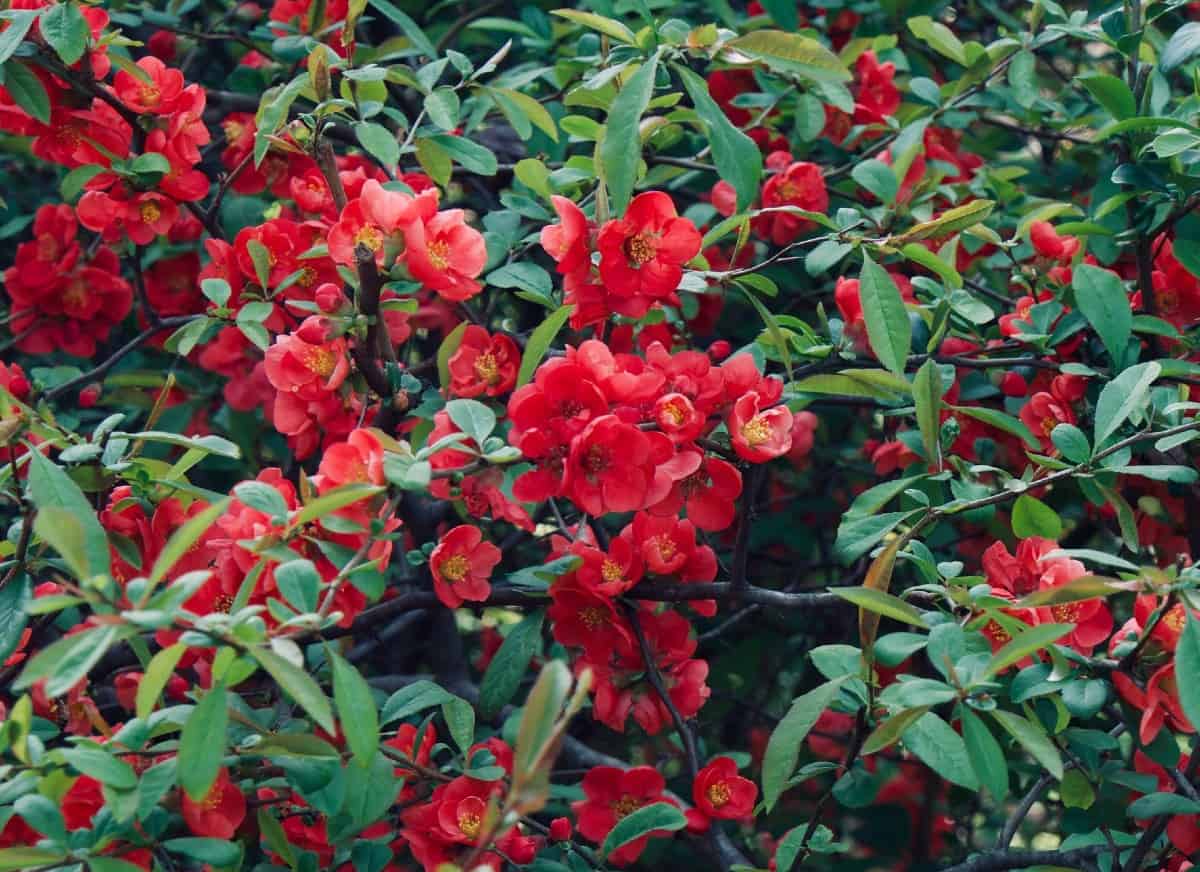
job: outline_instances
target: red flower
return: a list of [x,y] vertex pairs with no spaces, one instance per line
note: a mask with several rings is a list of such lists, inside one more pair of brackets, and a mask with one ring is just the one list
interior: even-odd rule
[[880,64],[874,52],[867,49],[856,61],[855,70],[858,81],[856,92],[853,120],[855,124],[878,124],[886,122],[886,118],[894,114],[901,104],[901,96],[894,83],[895,66],[892,62]]
[[590,251],[589,242],[593,227],[580,208],[572,200],[555,194],[550,200],[559,218],[559,223],[543,227],[540,234],[540,243],[547,254],[558,263],[557,271],[564,275],[590,269]]
[[550,593],[553,603],[548,611],[555,640],[565,647],[582,649],[594,659],[606,659],[619,644],[629,644],[632,640],[631,632],[623,618],[618,614],[611,598],[601,595],[582,586],[561,580],[551,587]]
[[90,827],[94,817],[104,805],[104,799],[100,782],[88,775],[80,775],[61,798],[58,803],[68,831]]
[[[572,808],[577,820],[579,832],[593,842],[601,843],[618,822],[641,807],[658,802],[674,802],[664,795],[665,782],[661,774],[651,766],[640,766],[625,770],[607,766],[591,768],[580,784],[586,798],[572,803]],[[653,831],[628,843],[612,853],[608,858],[613,864],[623,866],[634,862],[641,854],[649,837],[669,836],[668,831]]]
[[489,396],[499,396],[511,390],[515,384],[520,364],[521,354],[516,344],[509,336],[499,333],[490,336],[484,328],[470,324],[464,331],[459,347],[449,360],[448,366],[452,379],[450,390],[456,396],[472,398],[485,393]]
[[316,399],[339,388],[349,374],[350,364],[345,340],[341,338],[328,340],[324,319],[314,316],[306,320],[294,333],[277,336],[275,342],[265,353],[266,374],[272,385],[281,392],[297,394],[301,399]]
[[[768,179],[762,190],[761,205],[765,208],[793,206],[808,211],[822,213],[828,209],[829,199],[820,166],[810,162],[790,162],[790,154],[778,153],[788,163]],[[802,217],[784,212],[763,214],[754,220],[754,229],[759,235],[776,245],[787,245],[812,226],[812,222]]]
[[759,393],[751,390],[737,400],[729,416],[728,427],[733,447],[738,455],[749,462],[762,463],[787,453],[791,447],[792,412],[780,404],[765,410],[761,409]]
[[1031,242],[1039,255],[1066,263],[1070,262],[1080,247],[1080,240],[1072,236],[1060,236],[1049,222],[1041,221],[1036,221],[1031,224],[1029,232]]
[[1064,423],[1075,424],[1075,417],[1069,405],[1060,401],[1048,392],[1038,392],[1020,409],[1019,418],[1039,440],[1045,452],[1056,452],[1050,435],[1058,425]]
[[318,491],[322,492],[351,483],[363,483],[382,485],[385,481],[383,469],[383,446],[372,432],[366,429],[356,429],[347,436],[345,441],[330,446],[323,454],[317,475],[312,477]]
[[738,766],[729,756],[716,758],[698,773],[693,784],[693,799],[697,808],[710,818],[733,819],[745,818],[752,814],[757,795],[757,787],[753,782],[737,774]]
[[[1044,621],[1074,624],[1074,628],[1061,642],[1086,655],[1090,655],[1094,648],[1108,638],[1113,629],[1113,619],[1105,601],[1102,598],[1058,604],[1040,609]],[[1086,567],[1078,561],[1066,557],[1051,560],[1042,574],[1039,587],[1043,590],[1052,589],[1087,574]]]
[[406,247],[405,262],[412,276],[446,300],[458,302],[468,299],[479,293],[482,286],[475,279],[482,271],[487,261],[486,245],[482,234],[466,224],[463,210],[456,209],[439,212],[427,220],[415,221],[405,226],[404,233]]
[[631,317],[642,317],[652,301],[668,299],[682,281],[682,266],[700,252],[701,236],[691,221],[678,216],[674,203],[666,193],[653,191],[637,195],[630,204],[623,219],[610,220],[600,230],[596,244],[601,254],[600,275],[608,291],[627,302],[618,311]]
[[494,567],[501,561],[501,552],[493,543],[483,541],[481,530],[471,525],[458,525],[442,536],[430,557],[429,562],[434,581],[434,588],[439,600],[449,608],[456,608],[466,601],[485,601],[491,590],[488,580]]
[[[735,516],[735,503],[742,490],[742,475],[734,465],[714,457],[702,456],[699,467],[693,472],[672,484],[671,490],[664,500],[648,509],[653,514],[675,516],[684,508],[687,518],[699,529],[710,532],[718,532],[729,527]],[[793,452],[795,448],[795,429],[793,425]]]
[[204,798],[198,802],[191,799],[186,793],[182,793],[181,810],[185,822],[194,835],[226,840],[231,839],[245,818],[247,806],[245,798],[241,791],[230,778],[226,769],[222,768],[216,780]]
[[663,434],[643,431],[611,414],[594,419],[572,442],[563,477],[564,490],[575,504],[589,514],[598,516],[606,513],[634,511],[661,500],[670,489],[670,481],[660,466],[674,455],[673,445]]
[[120,69],[114,79],[113,88],[117,97],[131,110],[140,114],[168,115],[176,108],[184,87],[184,76],[180,70],[167,67],[158,57],[148,56],[140,59],[136,65],[144,75],[140,76]]

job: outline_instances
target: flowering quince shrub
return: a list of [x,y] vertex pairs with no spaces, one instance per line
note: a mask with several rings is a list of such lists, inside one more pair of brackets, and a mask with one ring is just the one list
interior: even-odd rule
[[0,376],[0,871],[466,872],[697,869],[1185,870],[1200,861],[1200,393],[1200,23],[1191,4],[663,2],[492,3],[332,0],[179,3],[10,0],[0,5],[2,357]]

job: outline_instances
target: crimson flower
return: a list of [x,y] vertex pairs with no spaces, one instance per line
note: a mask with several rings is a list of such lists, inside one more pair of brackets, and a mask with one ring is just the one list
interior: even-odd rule
[[520,350],[510,337],[501,333],[491,335],[482,327],[470,324],[463,332],[461,343],[447,363],[451,378],[450,390],[455,396],[471,398],[484,394],[495,397],[508,392],[515,386],[521,358]]
[[785,406],[777,405],[765,410],[761,409],[761,398],[757,392],[751,390],[736,401],[727,422],[733,448],[740,457],[750,462],[762,463],[787,453],[791,447],[792,413]]
[[231,779],[226,769],[222,768],[211,788],[202,800],[194,801],[184,791],[181,801],[181,811],[185,822],[194,835],[226,840],[231,839],[245,818],[247,807],[245,798],[241,791]]
[[482,271],[487,261],[486,245],[482,234],[466,224],[463,210],[456,209],[439,212],[426,220],[414,221],[404,226],[406,248],[405,262],[411,275],[447,301],[460,302],[477,295],[482,287],[475,279]]
[[738,768],[732,757],[722,756],[716,758],[698,772],[693,784],[693,799],[697,809],[710,818],[731,819],[744,818],[752,814],[757,795],[757,787],[753,782],[737,774]]
[[700,253],[701,237],[691,220],[678,216],[673,200],[664,192],[652,191],[640,194],[631,202],[623,218],[611,220],[600,229],[596,243],[601,255],[599,268],[601,277],[609,292],[628,301],[627,310],[620,313],[635,317],[644,315],[652,301],[666,299],[675,291],[682,279],[682,265]]
[[[573,802],[572,807],[581,834],[593,842],[601,843],[618,822],[639,808],[658,802],[676,803],[664,794],[665,782],[662,775],[651,766],[639,766],[626,770],[608,766],[600,766],[590,769],[580,784],[586,799]],[[634,862],[641,854],[649,838],[670,836],[668,831],[652,831],[626,844],[609,855],[608,860],[615,865],[623,866]]]
[[576,505],[589,514],[600,515],[611,512],[634,511],[661,500],[670,489],[670,481],[660,466],[674,455],[673,445],[664,434],[644,431],[610,414],[595,419],[572,442],[564,473],[564,490]]
[[434,588],[439,600],[449,608],[456,608],[466,601],[485,601],[491,589],[488,579],[494,567],[501,560],[501,552],[493,543],[483,541],[482,531],[472,525],[458,525],[444,534],[430,556],[429,562],[434,581]]

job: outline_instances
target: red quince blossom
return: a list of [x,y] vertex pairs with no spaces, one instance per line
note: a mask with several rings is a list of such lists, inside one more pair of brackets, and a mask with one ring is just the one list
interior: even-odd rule
[[762,409],[762,399],[756,391],[750,391],[737,400],[729,416],[728,425],[733,447],[740,458],[755,463],[763,463],[787,453],[791,447],[792,413],[783,405]]
[[670,490],[671,481],[662,467],[674,454],[673,446],[668,438],[659,433],[643,431],[610,414],[597,417],[571,442],[569,455],[564,467],[563,490],[583,511],[593,515],[637,510],[661,501]]
[[508,393],[515,385],[521,358],[520,350],[511,338],[501,333],[489,335],[485,329],[476,325],[469,325],[463,333],[460,345],[448,362],[448,368],[452,379],[450,389],[455,396],[471,398],[484,394],[494,397]]
[[197,836],[227,840],[232,838],[246,817],[247,804],[244,796],[238,787],[231,779],[226,769],[221,767],[216,780],[203,799],[194,802],[186,793],[182,793],[181,810],[184,820],[191,832]]
[[728,819],[734,820],[748,817],[752,814],[757,797],[757,787],[754,782],[737,774],[738,766],[731,757],[722,756],[714,759],[698,773],[693,783],[693,799],[697,809],[709,818]]
[[167,67],[157,56],[142,57],[136,64],[142,75],[123,70],[118,71],[114,79],[113,89],[116,95],[129,109],[140,114],[168,115],[175,110],[184,90],[184,76],[180,70]]
[[668,299],[678,287],[683,275],[682,265],[700,253],[701,235],[690,220],[680,217],[670,196],[662,192],[652,191],[637,195],[630,204],[623,218],[609,221],[599,231],[596,244],[600,254],[600,276],[616,305],[614,310],[631,317],[642,317],[652,302]]
[[1050,435],[1059,424],[1074,424],[1076,419],[1069,405],[1056,398],[1053,394],[1042,391],[1035,393],[1021,409],[1019,415],[1021,421],[1040,441],[1045,452],[1057,452]]
[[405,263],[411,275],[445,300],[459,302],[469,299],[479,293],[483,286],[474,279],[482,272],[487,260],[486,246],[482,234],[465,223],[464,211],[457,209],[438,212],[426,220],[414,221],[404,226],[404,237],[406,246]]
[[[676,803],[664,794],[665,782],[661,774],[651,766],[640,766],[625,770],[607,766],[598,766],[588,771],[581,784],[585,799],[572,802],[572,808],[581,836],[600,844],[618,822],[639,808],[658,802]],[[609,855],[608,860],[616,865],[624,866],[636,861],[644,849],[649,838],[668,836],[667,831],[653,831],[629,842]]]
[[449,608],[456,608],[466,601],[483,601],[488,597],[491,588],[488,580],[493,569],[501,560],[501,552],[493,543],[483,541],[482,531],[471,525],[458,525],[443,535],[430,555],[429,562],[434,581],[434,589],[440,601]]
[[699,529],[709,532],[718,532],[729,527],[735,516],[737,499],[742,492],[742,477],[736,466],[722,459],[689,451],[680,453],[699,455],[701,461],[695,471],[673,482],[671,490],[663,500],[649,508],[650,514],[676,516],[682,508],[686,513],[686,517]]
[[1054,260],[1069,263],[1080,247],[1080,239],[1070,236],[1060,236],[1049,222],[1041,221],[1035,221],[1030,226],[1029,233],[1031,242],[1039,255]]

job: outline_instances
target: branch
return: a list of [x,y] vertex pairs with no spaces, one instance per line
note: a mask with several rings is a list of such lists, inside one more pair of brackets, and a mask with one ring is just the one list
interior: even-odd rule
[[941,872],[1001,872],[1001,870],[1020,869],[1035,866],[1048,866],[1089,870],[1094,868],[1093,860],[1113,849],[1107,845],[1092,845],[1081,848],[1065,851],[993,851],[979,854],[960,864],[945,868]]

